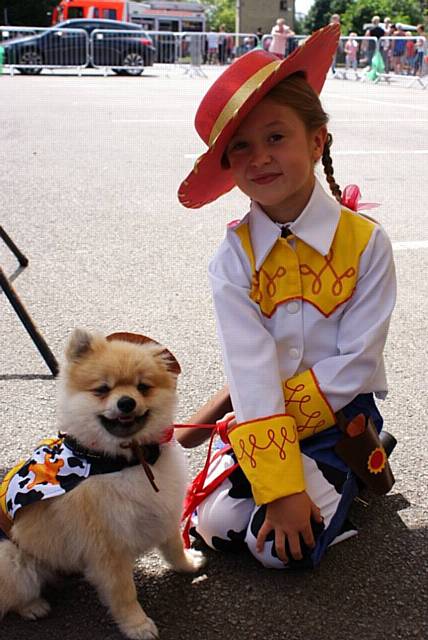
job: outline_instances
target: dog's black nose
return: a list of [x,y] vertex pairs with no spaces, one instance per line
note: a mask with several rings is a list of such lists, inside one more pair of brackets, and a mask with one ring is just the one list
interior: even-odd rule
[[117,402],[117,406],[120,411],[124,413],[130,413],[134,410],[136,406],[136,402],[132,397],[126,396],[122,396]]

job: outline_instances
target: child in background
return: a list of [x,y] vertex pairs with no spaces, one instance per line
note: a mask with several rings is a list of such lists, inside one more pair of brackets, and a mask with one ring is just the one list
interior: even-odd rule
[[353,69],[357,77],[358,59],[357,61],[358,47],[359,47],[358,42],[356,39],[357,35],[354,31],[349,34],[349,39],[346,41],[344,49],[345,51],[345,60],[346,70]]
[[[332,138],[327,129],[328,118],[318,98],[338,43],[340,27],[332,24],[318,31],[284,61],[263,50],[252,51],[235,62],[210,88],[196,114],[197,131],[209,147],[179,189],[179,199],[184,206],[195,209],[215,200],[236,186],[251,199],[249,212],[239,221],[229,224],[226,235],[209,268],[218,329],[234,413],[228,425],[222,421],[221,436],[226,445],[216,453],[190,491],[187,512],[192,514],[192,532],[213,548],[224,550],[247,548],[267,568],[315,566],[328,547],[357,533],[346,517],[359,488],[355,475],[336,451],[341,439],[338,413],[351,424],[356,415],[373,422],[379,432],[383,422],[373,397],[385,398],[387,386],[382,356],[395,299],[395,275],[391,244],[381,225],[345,207],[341,190],[334,178],[330,149]],[[368,460],[369,474],[378,475],[388,463],[384,449],[379,445]],[[321,160],[332,197],[326,193],[314,173],[316,163]],[[184,446],[190,446],[187,432],[176,435]]]

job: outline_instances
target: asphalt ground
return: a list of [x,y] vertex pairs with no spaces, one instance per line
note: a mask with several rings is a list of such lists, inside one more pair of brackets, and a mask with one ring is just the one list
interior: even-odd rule
[[[108,333],[121,330],[142,332],[165,344],[182,364],[178,421],[184,421],[224,383],[207,278],[207,263],[225,233],[225,224],[246,212],[246,199],[236,190],[201,211],[187,211],[179,205],[175,193],[203,145],[192,128],[197,104],[218,72],[210,68],[204,78],[180,70],[154,69],[140,78],[44,73],[39,77],[0,76],[0,123],[1,159],[0,182],[1,224],[30,260],[28,268],[20,270],[14,257],[0,241],[0,263],[49,345],[58,358],[73,327],[80,326]],[[323,92],[323,101],[331,117],[335,174],[340,185],[359,183],[365,201],[382,203],[372,214],[385,226],[394,244],[398,281],[398,300],[386,349],[390,394],[381,407],[387,429],[399,439],[391,461],[397,482],[388,497],[367,497],[368,507],[356,502],[351,516],[360,529],[360,535],[331,549],[317,570],[298,574],[263,570],[251,557],[207,554],[208,564],[197,578],[177,575],[163,567],[156,553],[139,561],[135,574],[141,603],[160,628],[162,640],[266,639],[368,640],[428,638],[426,573],[427,489],[426,403],[428,226],[426,209],[428,200],[427,161],[428,92],[407,83],[377,84],[329,79]],[[0,377],[1,473],[30,452],[41,437],[56,433],[55,381],[5,297],[1,295]],[[118,640],[122,637],[90,586],[75,575],[47,593],[53,609],[48,619],[28,623],[11,614],[0,625],[0,639]],[[203,464],[205,447],[189,452],[192,473]]]

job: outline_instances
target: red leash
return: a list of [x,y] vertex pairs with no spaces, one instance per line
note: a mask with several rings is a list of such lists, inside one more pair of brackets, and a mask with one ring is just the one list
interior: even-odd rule
[[[209,484],[204,486],[210,465],[214,460],[225,453],[229,452],[231,448],[228,436],[228,426],[232,418],[213,424],[184,424],[180,425],[174,424],[174,428],[208,428],[212,430],[211,436],[209,442],[206,460],[203,468],[192,481],[187,489],[182,516],[182,522],[185,521],[185,526],[182,534],[186,549],[190,547],[189,531],[191,523],[191,517],[198,505],[220,485],[227,476],[229,476],[238,465],[237,463],[224,471]],[[214,439],[217,434],[227,446],[220,450],[211,458],[212,447]]]

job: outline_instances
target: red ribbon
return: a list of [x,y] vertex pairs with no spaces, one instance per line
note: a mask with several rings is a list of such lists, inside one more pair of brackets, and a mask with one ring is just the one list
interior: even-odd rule
[[361,193],[359,188],[356,184],[346,185],[341,198],[341,204],[350,209],[354,211],[362,211],[367,210],[378,207],[380,203],[364,203],[360,202]]

